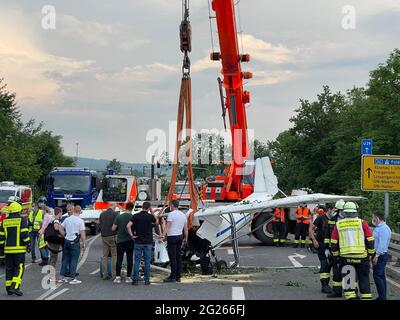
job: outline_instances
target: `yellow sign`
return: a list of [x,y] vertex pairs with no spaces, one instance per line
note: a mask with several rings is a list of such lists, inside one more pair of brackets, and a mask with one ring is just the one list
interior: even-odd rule
[[361,176],[361,189],[364,191],[377,191],[396,192],[400,192],[400,156],[392,156],[370,155],[362,155]]

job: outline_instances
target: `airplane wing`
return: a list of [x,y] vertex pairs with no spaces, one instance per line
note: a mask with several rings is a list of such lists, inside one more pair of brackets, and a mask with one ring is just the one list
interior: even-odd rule
[[345,201],[359,201],[367,198],[364,197],[354,196],[331,195],[318,193],[317,194],[313,194],[297,196],[292,196],[280,199],[272,200],[270,199],[266,200],[264,196],[260,194],[259,197],[255,197],[249,198],[235,204],[215,207],[200,210],[194,215],[197,217],[207,217],[217,215],[222,215],[236,213],[253,213],[262,211],[269,208],[298,206],[303,203],[309,204],[312,203],[333,203],[341,199]]

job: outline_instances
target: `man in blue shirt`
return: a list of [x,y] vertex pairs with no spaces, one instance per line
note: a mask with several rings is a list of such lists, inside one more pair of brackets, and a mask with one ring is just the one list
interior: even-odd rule
[[375,249],[376,253],[372,261],[373,265],[373,275],[379,296],[378,296],[377,300],[386,300],[387,288],[386,278],[385,273],[385,269],[388,259],[388,255],[387,253],[391,237],[391,230],[385,222],[385,218],[383,212],[378,211],[373,214],[372,224],[376,227],[373,232],[374,237],[375,241]]

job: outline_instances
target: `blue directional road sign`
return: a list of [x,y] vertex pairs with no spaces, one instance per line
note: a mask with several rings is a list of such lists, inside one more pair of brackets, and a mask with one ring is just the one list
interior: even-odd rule
[[363,139],[361,145],[361,151],[362,155],[372,155],[373,144],[373,140],[371,139]]

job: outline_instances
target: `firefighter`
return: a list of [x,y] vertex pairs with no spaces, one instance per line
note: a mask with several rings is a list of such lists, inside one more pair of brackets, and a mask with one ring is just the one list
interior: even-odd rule
[[341,271],[339,267],[339,261],[338,257],[333,257],[330,248],[330,241],[333,230],[338,220],[343,219],[343,213],[342,213],[345,201],[341,199],[335,203],[335,207],[332,216],[329,220],[325,233],[324,241],[325,249],[325,255],[330,266],[329,273],[332,268],[333,273],[332,280],[332,286],[333,292],[327,295],[327,298],[337,298],[342,297],[342,276]]
[[[339,257],[341,271],[346,266],[353,266],[357,277],[361,300],[371,300],[372,297],[369,278],[371,257],[375,254],[373,234],[368,224],[365,220],[358,218],[358,206],[353,202],[346,202],[343,209],[343,213],[344,219],[337,222],[332,233],[331,242],[331,249],[334,257]],[[345,298],[349,300],[357,299],[356,290],[356,280],[354,276],[354,280],[344,292]]]
[[39,265],[47,265],[48,261],[48,252],[43,241],[41,241],[39,231],[41,228],[43,221],[44,213],[42,208],[44,207],[44,201],[40,198],[38,203],[33,203],[33,210],[29,214],[29,220],[28,224],[29,228],[29,234],[32,247],[31,254],[31,262],[36,264],[36,245],[38,246],[42,261]]
[[333,207],[328,207],[327,211],[319,215],[309,227],[309,236],[312,241],[313,247],[317,249],[318,258],[320,262],[320,268],[319,275],[320,273],[321,291],[323,293],[332,293],[332,289],[329,285],[330,277],[330,271],[332,266],[325,255],[325,249],[324,238],[327,226],[330,219],[333,211]]
[[303,203],[297,210],[297,220],[296,224],[295,233],[294,248],[297,248],[301,237],[301,247],[304,248],[306,243],[307,234],[310,223],[312,217],[309,209],[305,203]]
[[7,208],[8,216],[2,223],[0,227],[0,255],[5,255],[6,280],[5,284],[8,295],[13,295],[22,296],[23,294],[21,290],[22,279],[24,271],[25,253],[30,251],[30,242],[27,223],[25,219],[21,218],[20,214],[22,210],[22,206],[16,202],[12,202]]
[[285,212],[284,208],[279,208],[277,207],[274,212],[272,222],[274,237],[273,241],[275,246],[284,246],[284,245],[286,241],[286,227],[285,216]]

